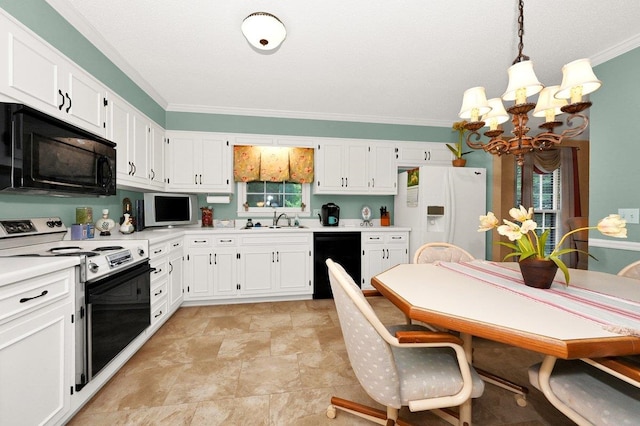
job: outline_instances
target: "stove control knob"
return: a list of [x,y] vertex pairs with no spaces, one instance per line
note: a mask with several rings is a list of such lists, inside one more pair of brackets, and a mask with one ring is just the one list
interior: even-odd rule
[[88,266],[88,268],[91,272],[96,273],[98,272],[99,266],[96,264],[92,262],[90,262]]
[[145,253],[144,249],[140,248],[138,248],[138,255],[142,257],[146,254]]
[[48,220],[46,223],[47,227],[53,228],[55,226],[55,222],[52,220]]
[[55,227],[61,227],[62,225],[62,221],[60,220],[56,220],[54,223]]

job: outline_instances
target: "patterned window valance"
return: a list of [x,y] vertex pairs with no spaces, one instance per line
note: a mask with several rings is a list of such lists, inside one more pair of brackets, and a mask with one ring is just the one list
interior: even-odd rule
[[313,172],[314,152],[313,148],[265,147],[255,146],[234,146],[234,178],[235,182],[269,181],[277,182],[288,181],[298,183],[312,183],[314,178]]

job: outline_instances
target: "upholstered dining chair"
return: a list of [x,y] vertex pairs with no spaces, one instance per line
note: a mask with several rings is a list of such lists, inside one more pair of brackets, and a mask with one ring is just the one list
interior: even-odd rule
[[[401,325],[386,327],[381,322],[360,289],[341,265],[327,258],[330,282],[341,328],[352,368],[358,381],[369,396],[378,403],[387,407],[385,411],[333,396],[327,411],[327,417],[335,418],[337,409],[357,415],[378,424],[391,426],[397,424],[399,409],[407,405],[411,411],[436,410],[442,408],[459,406],[470,399],[480,397],[484,390],[484,383],[469,364],[459,338],[449,333],[431,331],[419,325]],[[433,411],[452,424],[460,424],[456,414],[449,410]]]
[[640,260],[639,260],[632,263],[631,263],[620,270],[617,275],[636,279],[640,279]]
[[[413,263],[434,263],[439,261],[446,262],[464,262],[474,260],[474,257],[464,249],[456,245],[444,242],[431,242],[424,244],[417,249],[413,258]],[[476,367],[476,370],[483,380],[493,385],[497,386],[514,393],[517,404],[522,407],[527,406],[526,396],[528,392],[527,388],[490,372]],[[427,324],[423,324],[427,327],[435,331],[439,329]],[[411,319],[407,316],[407,323],[411,323]]]
[[473,256],[461,247],[445,242],[433,242],[429,243],[426,243],[419,247],[416,251],[413,258],[413,263],[433,263],[437,261],[454,262],[461,262],[473,260]]
[[559,360],[547,356],[544,361],[530,367],[528,371],[531,384],[542,392],[555,407],[578,425],[628,425],[637,424],[640,420],[640,356],[618,358]]

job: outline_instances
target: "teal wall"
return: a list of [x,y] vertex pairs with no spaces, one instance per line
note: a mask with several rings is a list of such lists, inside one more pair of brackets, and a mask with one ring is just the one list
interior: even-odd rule
[[76,207],[92,207],[94,221],[100,217],[103,209],[109,209],[109,217],[118,222],[122,212],[122,200],[127,196],[131,201],[143,198],[140,194],[132,191],[118,190],[116,196],[104,197],[65,197],[25,195],[0,193],[0,219],[44,217],[60,217],[67,227],[75,222]]
[[[591,108],[590,183],[590,224],[596,224],[598,220],[612,213],[617,213],[617,208],[640,208],[640,168],[638,162],[640,155],[640,134],[636,126],[640,109],[640,84],[638,84],[638,74],[640,70],[640,47],[595,67],[594,71],[603,84],[602,88],[590,97],[594,104]],[[589,268],[606,272],[616,272],[625,265],[640,258],[640,252],[636,251],[591,247],[590,251],[599,261],[589,261]],[[640,243],[640,224],[627,224],[628,236],[626,242]],[[589,238],[608,239],[596,231],[592,231]]]

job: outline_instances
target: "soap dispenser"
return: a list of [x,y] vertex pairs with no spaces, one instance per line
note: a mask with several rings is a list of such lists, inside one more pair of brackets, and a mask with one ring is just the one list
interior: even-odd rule
[[298,214],[296,213],[294,220],[294,225],[295,227],[299,227],[300,225]]

